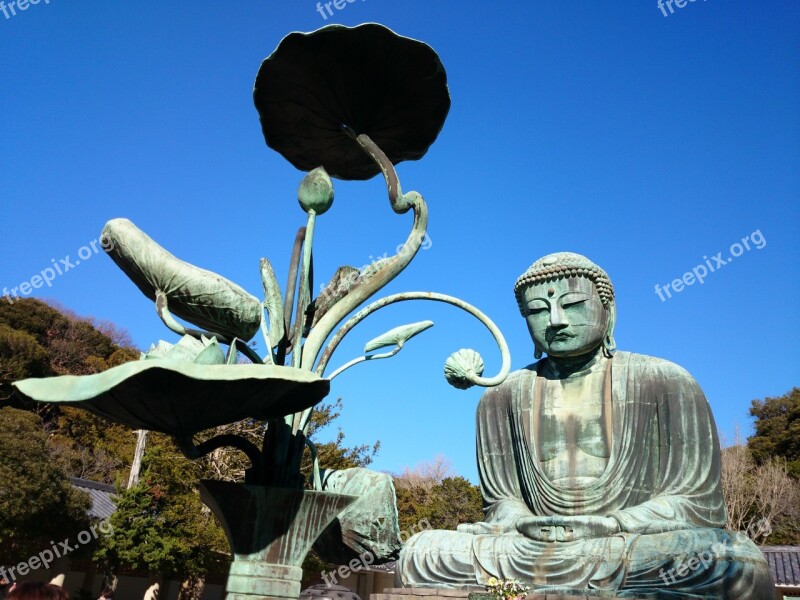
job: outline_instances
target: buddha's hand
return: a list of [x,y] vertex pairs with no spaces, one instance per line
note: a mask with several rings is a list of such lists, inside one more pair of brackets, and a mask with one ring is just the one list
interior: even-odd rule
[[457,525],[457,532],[466,533],[474,535],[503,535],[503,534],[515,531],[514,524],[480,522],[476,523],[465,523]]
[[536,516],[520,518],[516,524],[517,530],[530,539],[546,542],[568,542],[582,539],[607,537],[620,531],[619,523],[611,517],[591,516],[553,516],[541,517]]

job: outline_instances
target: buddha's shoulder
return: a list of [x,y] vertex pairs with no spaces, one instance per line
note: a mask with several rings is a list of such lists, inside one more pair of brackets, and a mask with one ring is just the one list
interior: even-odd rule
[[486,389],[481,397],[481,403],[488,403],[497,402],[501,397],[510,398],[512,394],[512,390],[521,386],[526,386],[532,384],[536,376],[536,362],[527,367],[517,370],[511,372],[502,383]]
[[683,367],[675,363],[665,359],[642,354],[633,353],[620,351],[615,354],[614,359],[615,365],[625,366],[632,370],[640,376],[674,381],[678,380],[690,383],[696,383],[691,374]]
[[511,372],[501,386],[507,386],[516,385],[520,383],[524,380],[534,379],[536,377],[538,361],[520,369]]
[[[632,352],[619,351],[614,354],[613,367],[620,368],[625,368],[634,373],[639,377],[684,381],[694,383],[694,377],[683,367],[666,359]],[[503,383],[491,389],[501,391],[521,384],[524,385],[536,378],[538,361],[523,368],[511,372]]]

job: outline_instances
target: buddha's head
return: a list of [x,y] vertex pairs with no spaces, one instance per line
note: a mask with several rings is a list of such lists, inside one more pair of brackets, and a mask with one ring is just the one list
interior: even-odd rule
[[606,355],[610,356],[616,348],[613,333],[616,315],[613,286],[605,271],[580,254],[561,252],[548,255],[536,261],[515,283],[515,293],[522,316],[526,319],[535,347],[535,358],[541,358],[543,352],[553,357],[574,357],[597,351],[602,345]]

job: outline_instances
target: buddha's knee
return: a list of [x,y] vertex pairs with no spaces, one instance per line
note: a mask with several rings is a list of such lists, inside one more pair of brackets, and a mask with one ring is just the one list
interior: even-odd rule
[[414,534],[405,542],[401,551],[401,556],[405,553],[406,555],[421,552],[428,553],[440,550],[451,551],[456,548],[471,548],[472,542],[474,536],[458,532],[442,530],[426,530]]
[[629,583],[636,582],[640,584],[650,580],[657,570],[659,579],[667,589],[674,591],[680,590],[716,598],[746,598],[754,600],[767,600],[773,598],[774,590],[766,561],[752,540],[738,533],[712,528],[697,528],[685,530],[642,536],[636,540],[631,553],[632,562]]

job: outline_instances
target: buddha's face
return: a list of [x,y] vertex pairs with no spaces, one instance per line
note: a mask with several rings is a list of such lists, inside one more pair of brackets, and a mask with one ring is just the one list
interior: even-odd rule
[[596,349],[601,345],[606,332],[609,316],[608,310],[604,307],[592,281],[584,277],[570,277],[552,282],[531,285],[523,293],[523,306],[529,330],[537,348],[553,357],[562,357],[578,356]]

